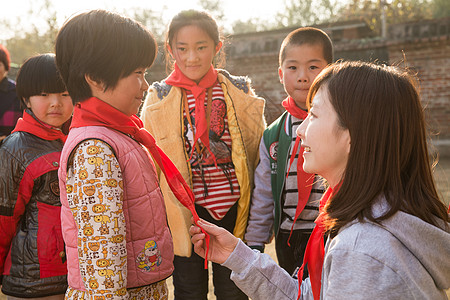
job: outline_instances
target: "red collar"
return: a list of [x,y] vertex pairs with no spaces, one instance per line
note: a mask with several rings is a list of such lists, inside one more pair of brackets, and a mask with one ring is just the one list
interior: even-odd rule
[[298,107],[292,97],[287,97],[286,99],[282,101],[282,106],[292,115],[297,118],[303,120],[307,118],[308,112]]
[[39,121],[34,117],[26,110],[23,112],[23,117],[18,120],[14,129],[12,132],[22,131],[27,132],[34,135],[39,137],[45,140],[55,140],[59,139],[64,142],[66,141],[67,135],[63,133],[61,129],[50,126],[44,123]]
[[209,134],[205,106],[206,90],[214,85],[217,80],[217,70],[211,65],[207,73],[202,78],[198,84],[185,76],[176,63],[175,64],[174,70],[165,81],[167,84],[190,90],[194,96],[195,100],[195,135],[193,148],[195,146],[199,139],[215,160],[215,157],[210,149]]

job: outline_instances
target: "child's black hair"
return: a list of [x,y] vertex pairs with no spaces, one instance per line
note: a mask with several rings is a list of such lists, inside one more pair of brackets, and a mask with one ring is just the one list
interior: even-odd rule
[[[193,25],[197,26],[206,32],[209,37],[213,40],[215,46],[224,40],[216,21],[211,15],[204,11],[199,11],[191,9],[182,11],[175,15],[171,21],[168,28],[165,39],[166,53],[166,66],[167,72],[173,68],[173,64],[167,46],[173,47],[172,43],[173,43],[179,30],[186,26]],[[221,50],[216,56],[214,62],[215,67],[220,68],[225,66],[225,58],[223,46]]]
[[31,96],[35,96],[44,93],[63,93],[66,89],[61,77],[56,66],[55,55],[50,53],[46,53],[32,57],[25,61],[18,73],[16,80],[16,91],[21,103],[21,108],[26,108],[26,103]]
[[92,96],[92,92],[85,78],[86,75],[103,84],[105,91],[116,86],[120,79],[126,77],[139,68],[147,68],[151,66],[156,56],[157,50],[157,44],[151,33],[142,25],[134,20],[109,11],[101,10],[93,10],[76,16],[68,20],[59,31],[55,47],[57,64],[70,95],[74,103],[82,101]]
[[323,57],[328,64],[331,64],[333,61],[333,47],[332,42],[328,35],[324,31],[317,28],[309,27],[302,27],[304,28],[299,28],[289,33],[283,41],[281,47],[279,57],[279,65],[281,66],[285,58],[286,54],[286,48],[293,45],[320,45],[323,50]]

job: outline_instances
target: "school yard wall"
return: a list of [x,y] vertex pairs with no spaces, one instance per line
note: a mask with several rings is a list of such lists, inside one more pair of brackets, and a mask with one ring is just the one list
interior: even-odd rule
[[[422,101],[427,113],[426,117],[432,133],[433,143],[439,151],[441,156],[450,156],[450,18],[392,25],[388,29],[387,37],[383,38],[372,32],[364,22],[346,22],[326,24],[321,24],[316,26],[328,33],[334,44],[334,60],[359,60],[383,63],[405,65],[417,73],[420,82]],[[229,36],[225,45],[226,57],[226,68],[232,75],[246,75],[250,77],[256,93],[267,100],[265,114],[268,124],[277,118],[283,111],[281,101],[287,96],[278,78],[278,55],[280,46],[285,36],[295,28],[290,27],[278,30],[241,34]],[[160,80],[167,76],[162,47],[156,62],[150,70],[149,82]]]

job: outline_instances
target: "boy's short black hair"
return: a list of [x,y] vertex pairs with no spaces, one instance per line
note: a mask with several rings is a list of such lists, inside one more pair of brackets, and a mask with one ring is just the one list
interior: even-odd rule
[[28,58],[18,72],[16,80],[16,92],[21,102],[22,108],[26,108],[26,103],[31,96],[35,96],[44,93],[62,93],[66,91],[66,88],[56,66],[55,55],[51,53],[47,53]]
[[78,15],[66,21],[58,34],[55,47],[56,55],[56,62],[69,93],[72,98],[73,103],[79,102],[91,97],[92,93],[90,87],[85,79],[85,75],[89,75],[92,79],[104,83],[105,90],[115,87],[120,79],[128,76],[135,70],[139,68],[147,68],[151,66],[156,56],[157,50],[157,45],[153,36],[146,28],[136,21],[112,12],[101,10],[94,10]]
[[289,33],[283,41],[280,49],[279,60],[279,65],[281,66],[285,58],[286,54],[286,48],[293,45],[321,45],[323,50],[323,57],[328,64],[331,64],[333,61],[333,47],[332,42],[328,35],[324,31],[317,28],[309,27],[302,27],[304,28],[299,28]]

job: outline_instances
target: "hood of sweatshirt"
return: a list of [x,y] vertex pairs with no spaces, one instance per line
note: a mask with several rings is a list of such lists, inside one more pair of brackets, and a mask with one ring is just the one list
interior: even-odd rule
[[[441,228],[439,228],[426,222],[415,216],[399,211],[395,215],[388,219],[381,222],[382,226],[393,235],[417,258],[432,277],[437,287],[444,289],[450,288],[450,225],[443,222]],[[373,206],[372,210],[375,217],[378,217],[384,214],[388,208],[387,202],[383,199]]]

